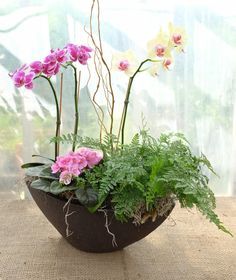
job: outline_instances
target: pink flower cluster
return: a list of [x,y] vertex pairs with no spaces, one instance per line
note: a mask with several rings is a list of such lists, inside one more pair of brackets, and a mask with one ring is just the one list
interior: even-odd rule
[[74,176],[79,176],[83,170],[87,168],[91,168],[96,165],[102,160],[103,156],[102,152],[91,149],[89,148],[83,147],[78,150],[79,151],[74,152],[70,152],[67,154],[63,156],[58,156],[56,162],[51,166],[52,173],[60,173],[60,182],[66,185],[70,184],[73,177]]
[[72,63],[78,61],[81,65],[86,65],[88,60],[91,56],[92,48],[82,45],[79,46],[74,44],[68,44],[62,49],[51,50],[50,54],[45,57],[43,61],[34,61],[28,65],[25,64],[14,72],[10,74],[10,78],[11,77],[15,86],[19,88],[19,87],[24,86],[28,89],[33,89],[33,81],[36,76],[42,74],[46,75],[48,77],[55,75],[59,72],[61,65],[68,63]]

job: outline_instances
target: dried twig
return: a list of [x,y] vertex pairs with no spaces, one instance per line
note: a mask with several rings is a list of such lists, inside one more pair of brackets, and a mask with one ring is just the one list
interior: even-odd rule
[[[104,124],[103,122],[102,124],[101,118],[95,104],[94,103],[90,95],[89,90],[88,92],[88,96],[94,108],[96,114],[98,118],[98,123],[100,127],[101,130],[101,124],[102,126],[102,127],[107,134],[107,130]],[[91,72],[88,65],[87,64],[88,74],[89,72],[89,77],[86,84],[87,89],[88,89],[88,85],[90,81],[91,77]],[[100,130],[100,134],[101,136],[101,132]]]
[[[111,73],[109,68],[104,58],[102,47],[101,37],[100,22],[100,10],[99,1],[97,0],[93,0],[93,1],[90,12],[90,18],[89,22],[90,26],[90,31],[86,33],[90,36],[90,38],[95,48],[99,55],[99,63],[101,63],[105,68],[108,76],[109,86],[110,87],[107,87],[107,91],[110,95],[111,99],[112,100],[107,103],[110,104],[109,112],[110,120],[110,127],[109,132],[111,135],[113,131],[114,115],[114,102],[115,104],[114,94],[112,86]],[[93,30],[92,20],[94,11],[95,4],[97,1],[97,23],[98,39],[98,43],[96,42],[94,37]],[[111,147],[113,150],[113,143],[111,143]]]

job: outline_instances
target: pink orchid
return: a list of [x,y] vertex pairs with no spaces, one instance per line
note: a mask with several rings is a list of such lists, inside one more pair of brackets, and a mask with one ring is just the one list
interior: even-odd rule
[[87,60],[91,57],[90,53],[92,50],[91,48],[83,45],[79,46],[71,43],[66,46],[69,56],[70,61],[74,62],[78,60],[82,65],[86,65],[87,64]]
[[28,89],[32,89],[33,87],[33,80],[35,76],[35,73],[31,72],[27,73],[26,71],[28,70],[28,66],[24,65],[23,66],[14,72],[15,73],[9,74],[13,81],[14,85],[18,88],[24,86]]
[[34,88],[33,87],[33,80],[35,76],[35,73],[31,72],[27,74],[26,74],[24,78],[24,82],[25,88],[30,89]]
[[70,43],[70,45],[69,43],[66,47],[69,55],[69,59],[74,62],[77,61],[78,55],[78,46]]
[[42,62],[38,61],[35,61],[30,64],[31,71],[35,73],[36,74],[40,74],[43,70],[43,66]]
[[79,48],[84,50],[86,52],[92,52],[92,48],[89,47],[84,45],[80,45]]
[[47,75],[49,77],[53,75],[55,75],[59,72],[60,66],[60,65],[57,60],[56,54],[53,52],[47,56],[46,57],[43,62],[43,73]]
[[78,47],[78,60],[82,65],[86,65],[87,64],[87,60],[91,57],[90,53],[92,50],[91,48],[83,45],[82,45]]
[[59,64],[66,62],[67,60],[67,49],[58,49],[54,52],[58,63],[61,63]]
[[19,70],[15,71],[12,75],[12,79],[14,83],[14,85],[18,88],[24,85],[25,72],[21,70]]

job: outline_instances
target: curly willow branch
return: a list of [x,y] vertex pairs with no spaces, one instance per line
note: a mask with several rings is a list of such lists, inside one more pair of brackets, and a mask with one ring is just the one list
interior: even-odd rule
[[[102,120],[97,108],[95,102],[94,104],[93,100],[90,95],[89,90],[88,92],[88,96],[93,106],[98,119],[98,123],[100,127],[100,142],[101,140],[102,130],[103,128],[105,132],[108,133],[106,128]],[[91,77],[91,72],[88,65],[87,64],[88,74],[89,72],[89,77],[86,84],[86,88],[88,89],[88,85],[90,81]],[[101,106],[100,109],[102,110]],[[97,85],[98,87],[98,84]]]
[[[109,132],[111,135],[113,131],[114,117],[114,102],[115,104],[114,94],[112,86],[112,82],[111,73],[107,63],[106,62],[104,58],[102,47],[101,37],[100,20],[100,9],[99,0],[93,0],[90,12],[90,18],[89,22],[90,28],[89,32],[87,32],[92,42],[97,53],[98,64],[100,63],[104,66],[108,76],[108,86],[105,82],[104,84],[104,80],[102,77],[102,82],[110,96],[111,100],[107,101],[108,110],[110,118],[110,127]],[[97,3],[97,24],[98,40],[98,44],[96,41],[94,37],[92,21],[95,7],[95,3]],[[103,76],[102,71],[98,70],[100,71],[95,70],[100,74],[98,75]],[[106,99],[108,98],[105,95]],[[113,145],[112,143],[112,147],[113,149]]]

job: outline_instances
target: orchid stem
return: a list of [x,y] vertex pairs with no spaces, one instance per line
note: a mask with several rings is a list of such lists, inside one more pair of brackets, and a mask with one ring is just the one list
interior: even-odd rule
[[75,116],[74,133],[73,138],[72,151],[75,151],[76,143],[78,132],[79,118],[78,101],[78,87],[77,74],[77,70],[75,66],[71,64],[68,65],[73,68],[74,74],[74,80],[75,84],[74,93],[74,98],[75,112]]
[[57,96],[56,91],[49,77],[42,75],[39,76],[35,78],[42,77],[47,80],[52,90],[54,97],[56,108],[56,119],[57,117],[56,124],[56,130],[55,137],[56,135],[55,148],[55,161],[59,153],[59,142],[57,141],[60,134],[60,129],[61,121],[60,114],[60,110]]
[[140,64],[138,68],[134,74],[130,77],[127,88],[126,92],[126,96],[124,102],[123,110],[118,133],[118,141],[121,133],[121,142],[122,146],[124,145],[125,137],[125,128],[127,113],[129,101],[131,90],[131,89],[133,82],[134,79],[137,74],[142,71],[141,69],[144,64],[149,61],[152,61],[149,59],[147,59],[140,63]]

